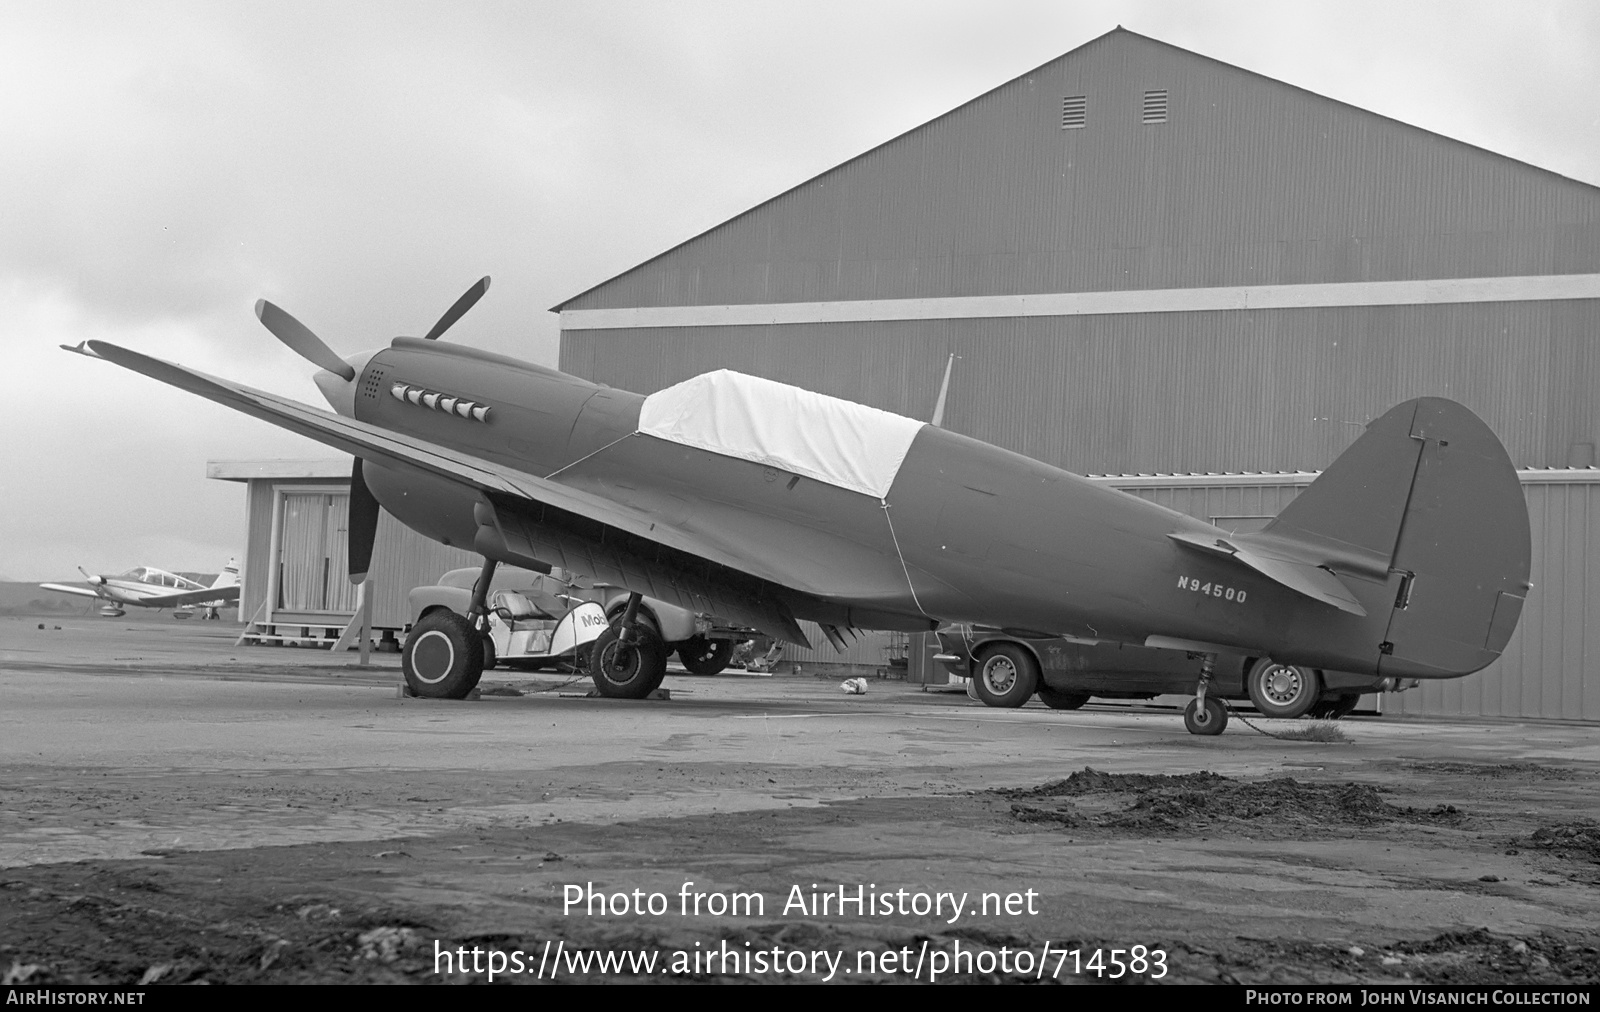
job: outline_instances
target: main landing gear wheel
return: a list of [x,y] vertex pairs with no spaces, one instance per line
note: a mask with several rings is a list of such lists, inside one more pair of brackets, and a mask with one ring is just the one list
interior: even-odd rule
[[979,699],[988,706],[1000,708],[1013,708],[1022,706],[1036,691],[1039,680],[1037,666],[1032,656],[1021,647],[1007,642],[992,647],[981,656],[973,681],[974,688]]
[[415,695],[428,698],[463,699],[477,686],[484,667],[483,637],[464,617],[444,608],[427,613],[418,621],[407,638],[402,653],[402,671],[409,687]]
[[731,640],[723,639],[712,640],[700,635],[696,635],[678,645],[677,652],[680,660],[686,670],[697,675],[716,675],[726,668],[733,654],[734,645]]
[[1226,726],[1228,719],[1227,710],[1219,699],[1207,695],[1201,708],[1199,698],[1191,700],[1184,712],[1184,721],[1186,728],[1192,735],[1220,735]]
[[649,627],[641,623],[636,626],[635,636],[627,642],[621,641],[618,625],[610,626],[594,641],[591,654],[590,673],[598,693],[605,697],[635,699],[645,698],[661,684],[666,672],[667,651],[659,636]]
[[1046,686],[1040,686],[1037,692],[1039,699],[1049,708],[1059,710],[1078,710],[1090,700],[1090,694],[1060,691]]
[[1317,672],[1308,668],[1281,664],[1264,657],[1253,664],[1246,676],[1246,687],[1251,701],[1259,712],[1268,717],[1293,719],[1306,715],[1318,701],[1322,689],[1321,680]]

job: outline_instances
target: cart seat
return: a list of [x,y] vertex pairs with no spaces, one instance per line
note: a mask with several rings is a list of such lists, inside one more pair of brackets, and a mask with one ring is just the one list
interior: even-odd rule
[[497,612],[503,608],[508,612],[514,629],[517,622],[550,621],[555,617],[542,609],[524,594],[512,591],[503,591],[494,595],[491,604],[491,610]]

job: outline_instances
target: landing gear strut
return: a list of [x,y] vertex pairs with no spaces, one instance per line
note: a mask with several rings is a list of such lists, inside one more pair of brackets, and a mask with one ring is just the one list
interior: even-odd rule
[[1198,735],[1220,735],[1225,728],[1228,717],[1226,709],[1220,700],[1206,696],[1208,689],[1213,678],[1216,654],[1206,653],[1203,658],[1202,669],[1196,689],[1196,698],[1189,703],[1184,712],[1185,726],[1190,733]]
[[473,628],[486,633],[488,609],[487,602],[489,589],[498,564],[496,560],[485,558],[478,580],[474,584],[468,610],[467,619]]

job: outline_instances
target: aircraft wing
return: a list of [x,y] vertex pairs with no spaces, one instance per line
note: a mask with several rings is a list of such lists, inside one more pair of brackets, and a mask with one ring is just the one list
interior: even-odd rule
[[170,594],[144,597],[136,602],[129,602],[147,607],[162,608],[201,603],[237,601],[239,597],[240,587],[207,588],[180,592]]
[[[480,526],[494,531],[502,543],[560,549],[565,556],[579,556],[590,574],[699,611],[707,611],[798,643],[809,643],[786,607],[760,591],[759,584],[771,584],[808,595],[825,596],[823,587],[795,586],[794,575],[664,522],[660,516],[586,491],[468,454],[202,373],[98,340],[86,342],[93,355],[378,464],[405,470],[418,470],[470,486],[486,494]],[[726,580],[685,578],[683,566],[651,566],[643,552],[599,554],[574,545],[572,538],[549,537],[514,522],[490,503],[504,504],[506,497],[587,519],[681,556],[714,564],[743,587],[729,587]],[[220,591],[196,591],[198,601],[220,597]]]
[[52,583],[43,583],[39,585],[42,589],[69,594],[94,598],[100,598],[104,596],[92,589],[86,587]]

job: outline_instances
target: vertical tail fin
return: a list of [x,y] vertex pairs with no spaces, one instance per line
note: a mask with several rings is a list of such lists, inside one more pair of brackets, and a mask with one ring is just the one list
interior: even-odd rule
[[230,558],[222,571],[210,586],[210,589],[228,588],[238,585],[239,568],[235,558]]
[[1387,615],[1372,615],[1372,634],[1381,636],[1379,669],[1382,674],[1406,677],[1452,677],[1478,671],[1500,655],[1514,631],[1530,584],[1531,540],[1526,500],[1506,450],[1484,422],[1459,403],[1427,396],[1403,403],[1377,419],[1314,483],[1258,535],[1241,537],[1285,547],[1327,569],[1394,584],[1396,594]]

